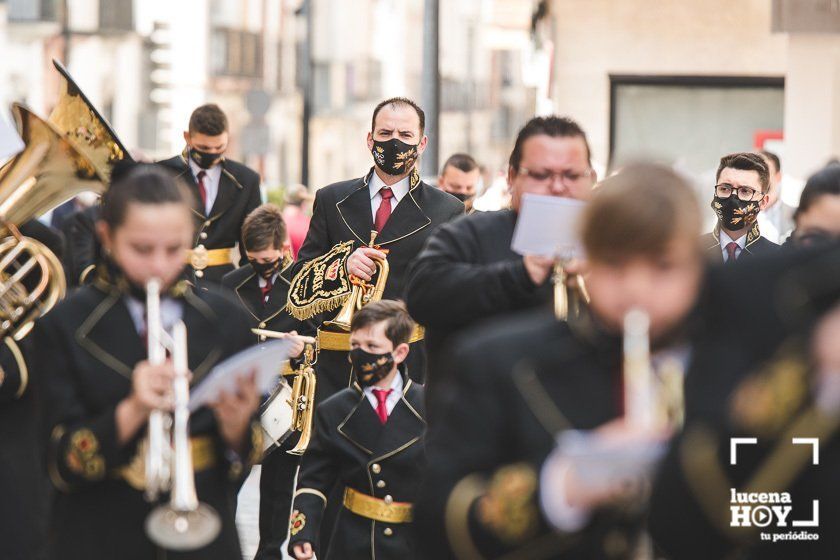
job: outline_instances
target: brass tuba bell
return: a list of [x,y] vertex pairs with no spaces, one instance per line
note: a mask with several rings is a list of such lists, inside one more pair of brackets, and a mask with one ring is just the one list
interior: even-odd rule
[[[356,311],[371,302],[380,300],[384,291],[389,273],[389,266],[387,259],[374,261],[378,270],[375,283],[366,282],[358,278],[351,276],[351,281],[353,285],[350,295],[345,301],[337,314],[332,320],[324,322],[324,329],[335,332],[349,332],[352,319]],[[375,247],[375,240],[378,232],[373,229],[368,247]]]
[[10,335],[19,340],[31,330],[32,322],[51,308],[63,297],[66,287],[63,269],[57,257],[43,244],[33,239],[22,236],[17,230],[18,226],[84,191],[104,192],[105,183],[92,161],[52,125],[21,105],[13,104],[12,111],[25,146],[24,150],[7,162],[0,171],[0,338]]

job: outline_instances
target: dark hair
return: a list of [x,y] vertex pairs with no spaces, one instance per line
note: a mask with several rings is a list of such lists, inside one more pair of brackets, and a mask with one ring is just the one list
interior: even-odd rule
[[371,122],[371,131],[375,131],[375,121],[378,114],[385,106],[408,106],[414,109],[418,116],[421,136],[423,135],[425,128],[425,113],[415,101],[405,97],[393,97],[380,102],[374,109]]
[[402,301],[392,300],[379,300],[366,305],[356,312],[351,322],[351,332],[385,321],[387,322],[385,330],[386,337],[392,342],[395,347],[403,343],[408,343],[415,326],[413,319],[409,315],[405,305]]
[[468,173],[478,168],[478,164],[474,158],[468,154],[464,153],[457,153],[450,156],[445,162],[441,170],[441,175],[443,175],[448,167],[453,167],[463,172]]
[[659,255],[676,237],[681,236],[697,241],[699,250],[702,222],[697,199],[688,181],[669,168],[661,165],[646,163],[636,163],[624,167],[616,174],[606,179],[595,191],[592,199],[585,208],[581,225],[581,238],[588,258],[592,260],[607,261],[617,258],[642,255]]
[[228,121],[225,114],[217,104],[205,104],[195,109],[191,115],[189,122],[189,133],[197,133],[204,134],[208,136],[218,136],[228,130]]
[[145,163],[122,167],[119,174],[115,177],[102,199],[101,218],[113,231],[124,223],[130,203],[151,204],[165,204],[170,203],[183,204],[189,207],[193,206],[193,198],[188,188],[169,171],[156,164]]
[[524,142],[529,138],[539,135],[547,135],[551,137],[579,137],[583,139],[586,149],[587,162],[591,162],[591,151],[584,131],[575,121],[569,118],[551,115],[546,117],[535,117],[528,121],[518,133],[513,150],[510,155],[508,167],[517,173],[521,162]]
[[809,177],[802,191],[798,207],[794,214],[794,220],[797,220],[801,213],[806,212],[820,198],[827,195],[840,195],[840,164],[836,163],[831,163]]
[[774,153],[767,150],[759,150],[758,153],[767,159],[773,162],[776,172],[781,172],[781,166],[780,159],[777,154]]
[[766,193],[769,186],[769,170],[767,165],[763,158],[757,154],[749,152],[740,152],[727,155],[721,158],[719,166],[716,175],[716,182],[718,181],[723,170],[728,168],[746,171],[756,171],[759,177],[759,181],[762,193]]
[[286,226],[279,207],[269,202],[256,208],[246,216],[242,228],[242,239],[246,251],[258,251],[266,249],[280,249],[286,236]]

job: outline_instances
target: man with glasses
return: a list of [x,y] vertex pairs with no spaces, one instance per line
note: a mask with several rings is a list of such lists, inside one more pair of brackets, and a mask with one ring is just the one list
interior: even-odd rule
[[761,156],[753,153],[745,152],[731,154],[721,158],[716,177],[712,207],[718,218],[714,231],[704,236],[704,244],[712,261],[733,264],[745,255],[765,254],[777,250],[779,246],[761,235],[757,218],[759,212],[765,208],[769,199],[769,170]]
[[427,415],[434,423],[434,414],[448,394],[443,354],[448,343],[459,330],[494,317],[549,304],[553,298],[550,277],[555,260],[537,256],[520,256],[511,249],[511,243],[523,194],[529,193],[587,200],[597,177],[591,166],[589,146],[584,132],[576,122],[567,118],[551,116],[532,118],[520,131],[509,159],[508,182],[512,194],[511,209],[470,214],[442,226],[431,236],[409,270],[406,300],[411,316],[425,327],[429,368],[426,389]]

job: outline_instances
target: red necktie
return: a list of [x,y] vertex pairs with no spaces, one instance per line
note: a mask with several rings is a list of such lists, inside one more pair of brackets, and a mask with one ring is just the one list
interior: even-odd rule
[[376,408],[376,412],[380,420],[383,425],[387,422],[388,418],[388,413],[387,409],[386,402],[388,396],[392,391],[392,389],[385,390],[381,389],[373,389],[373,392],[377,399],[378,403]]
[[206,213],[207,196],[206,187],[205,189],[204,179],[206,175],[206,171],[203,170],[198,172],[197,178],[197,182],[199,194],[202,202],[202,211]]
[[374,227],[376,231],[381,232],[389,218],[392,210],[391,205],[391,200],[393,197],[393,191],[388,187],[383,187],[379,192],[382,200],[375,216]]
[[273,287],[273,281],[267,281],[266,285],[261,287],[263,306],[267,303],[270,293]]
[[729,242],[725,247],[728,256],[727,263],[734,263],[737,259],[736,252],[739,247],[736,242]]

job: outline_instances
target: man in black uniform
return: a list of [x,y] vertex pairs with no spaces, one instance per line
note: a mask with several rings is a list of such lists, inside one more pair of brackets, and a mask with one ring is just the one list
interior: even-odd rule
[[[222,281],[223,286],[233,291],[241,304],[253,318],[252,325],[260,329],[286,333],[295,332],[300,335],[314,336],[315,328],[311,321],[299,321],[285,310],[289,284],[288,274],[290,259],[284,258],[285,226],[280,209],[272,204],[264,204],[249,214],[242,227],[242,240],[249,263],[225,275]],[[283,558],[281,547],[287,536],[294,483],[300,457],[286,452],[298,443],[298,431],[278,448],[270,450],[262,461],[260,475],[260,510],[259,519],[260,543],[255,559],[262,560]],[[267,337],[259,334],[258,338],[262,343]]]
[[[423,435],[425,428],[422,387],[412,382],[403,367],[409,348],[408,341],[414,325],[402,303],[384,300],[367,305],[354,316],[351,329],[352,350],[350,354],[356,382],[320,404],[316,410],[314,422],[314,437],[303,458],[290,527],[289,553],[298,560],[311,559],[314,553],[326,560],[410,560],[417,557],[411,510],[425,465]],[[330,490],[337,480],[343,491],[343,508],[338,518],[329,547],[324,544],[323,514]]]
[[766,207],[769,199],[769,173],[767,165],[760,155],[748,152],[732,154],[722,157],[716,175],[716,182],[712,207],[719,219],[714,231],[703,236],[703,243],[712,262],[734,263],[744,255],[760,255],[774,252],[779,246],[761,235],[757,218],[758,214]]
[[491,318],[544,305],[551,300],[552,292],[549,277],[554,261],[538,256],[521,256],[510,248],[523,193],[530,193],[582,199],[589,198],[596,177],[590,161],[590,152],[584,131],[570,118],[552,117],[535,117],[521,129],[510,157],[508,179],[513,194],[512,208],[491,212],[475,213],[445,225],[432,235],[410,269],[406,298],[410,314],[425,327],[431,375],[427,382],[427,397],[432,420],[448,392],[445,388],[449,380],[439,378],[446,368],[442,368],[440,358],[452,336],[460,330]]
[[[261,203],[260,178],[256,172],[242,164],[223,157],[228,145],[228,121],[221,109],[215,104],[207,104],[197,108],[191,115],[188,130],[183,133],[187,145],[182,154],[158,163],[172,169],[190,185],[195,197],[195,206],[198,210],[193,211],[196,225],[195,244],[187,260],[189,280],[199,286],[207,282],[219,284],[223,276],[234,268],[231,250],[239,243],[242,225],[246,216]],[[247,264],[247,259],[240,246],[240,264]]]
[[464,332],[451,365],[458,370],[456,395],[439,420],[442,428],[430,433],[427,444],[429,464],[415,514],[426,558],[483,558],[562,559],[631,558],[644,512],[638,486],[610,486],[595,493],[574,482],[586,477],[569,463],[553,460],[558,437],[573,430],[588,430],[597,441],[635,442],[640,448],[661,440],[661,433],[639,428],[620,418],[625,414],[622,368],[622,321],[630,309],[644,310],[650,318],[650,335],[657,357],[679,360],[681,333],[699,294],[703,265],[699,241],[700,219],[690,186],[669,169],[645,165],[626,168],[599,187],[583,218],[582,239],[588,259],[591,311],[576,321],[562,322],[538,311],[520,319],[499,321],[482,331]]
[[[462,214],[465,206],[454,197],[421,181],[415,164],[426,147],[428,139],[424,134],[425,117],[421,108],[407,98],[392,98],[381,102],[374,110],[367,145],[373,156],[375,166],[363,177],[333,184],[317,191],[310,227],[293,269],[295,275],[309,262],[325,255],[338,244],[350,241],[354,250],[346,261],[348,273],[368,282],[375,273],[375,260],[387,259],[390,270],[383,294],[384,300],[404,298],[407,265],[415,258],[426,240],[438,226]],[[347,360],[348,343],[346,336],[335,346],[322,339],[316,369],[318,376],[318,398],[322,399],[349,385],[350,370]],[[425,354],[419,331],[412,336],[412,349],[407,367],[410,378],[422,381],[425,370]],[[375,244],[379,249],[368,247],[372,230],[378,231]]]

